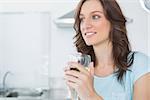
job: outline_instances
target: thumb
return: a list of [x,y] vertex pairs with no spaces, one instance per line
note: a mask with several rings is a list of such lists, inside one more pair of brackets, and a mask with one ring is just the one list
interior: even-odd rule
[[92,76],[94,76],[94,63],[92,61],[89,65],[89,70]]

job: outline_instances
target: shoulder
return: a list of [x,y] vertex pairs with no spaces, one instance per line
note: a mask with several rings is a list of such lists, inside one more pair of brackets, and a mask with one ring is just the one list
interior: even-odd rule
[[149,68],[150,70],[150,58],[146,55],[144,53],[138,52],[134,52],[134,58],[132,66],[131,65],[130,69],[133,75],[133,80],[134,84],[136,80],[137,80],[142,76],[149,72],[150,72]]
[[[145,68],[142,66],[147,66],[148,68],[148,63],[150,59],[149,58],[148,56],[143,53],[139,52],[134,52],[134,60],[133,65],[139,66],[140,68]],[[140,67],[140,66],[141,66],[142,67]]]
[[140,68],[138,69],[148,68],[150,59],[148,56],[143,53],[139,52],[134,52],[134,58],[133,65],[133,69],[135,69]]

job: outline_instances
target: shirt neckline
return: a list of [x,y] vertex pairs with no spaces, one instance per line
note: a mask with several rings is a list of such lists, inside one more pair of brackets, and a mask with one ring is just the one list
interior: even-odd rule
[[113,74],[110,74],[106,76],[102,76],[94,75],[94,78],[104,79],[108,79],[109,78],[114,77],[115,73],[111,73]]

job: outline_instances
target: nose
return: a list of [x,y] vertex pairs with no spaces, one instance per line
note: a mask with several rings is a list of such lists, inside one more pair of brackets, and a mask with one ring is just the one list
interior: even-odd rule
[[84,21],[82,25],[82,29],[84,30],[87,30],[91,28],[92,28],[92,24],[90,20],[91,19],[88,19],[84,20]]

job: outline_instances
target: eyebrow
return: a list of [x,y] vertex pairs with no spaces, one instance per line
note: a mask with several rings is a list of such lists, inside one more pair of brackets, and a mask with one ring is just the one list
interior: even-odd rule
[[[103,12],[101,11],[93,11],[90,13],[98,13],[96,12],[103,14]],[[84,14],[80,13],[80,16],[84,16]]]

